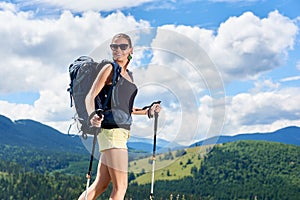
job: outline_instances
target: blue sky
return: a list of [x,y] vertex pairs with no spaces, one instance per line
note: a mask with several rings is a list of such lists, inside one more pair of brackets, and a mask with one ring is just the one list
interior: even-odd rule
[[[0,76],[0,113],[14,120],[21,119],[33,119],[51,126],[65,133],[75,111],[69,108],[69,100],[66,91],[68,80],[67,66],[77,57],[84,54],[99,55],[97,48],[109,43],[112,36],[118,32],[131,33],[137,47],[131,68],[134,72],[140,91],[136,101],[136,106],[141,106],[159,98],[163,100],[164,109],[161,115],[160,138],[185,143],[219,134],[230,135],[240,133],[266,132],[293,125],[300,126],[300,57],[299,29],[300,25],[300,3],[295,0],[213,0],[209,1],[185,0],[160,1],[156,0],[132,0],[100,2],[96,0],[87,1],[47,0],[21,1],[0,1],[1,44],[0,51],[3,57],[1,66],[2,72]],[[132,132],[135,136],[148,137],[152,136],[147,127],[151,126],[151,121],[145,118],[136,117]],[[211,59],[206,63],[200,63],[207,58]],[[103,57],[108,56],[107,52],[103,52]],[[211,68],[201,68],[205,64]],[[151,34],[145,32],[150,28]],[[189,138],[184,133],[189,132]]]
[[[263,1],[252,1],[207,1],[172,1],[162,1],[167,3],[162,3],[159,1],[153,5],[153,3],[149,3],[149,9],[146,4],[142,7],[126,9],[123,11],[127,14],[130,14],[134,16],[138,19],[147,19],[154,26],[158,26],[166,24],[174,24],[179,25],[181,24],[193,26],[197,25],[198,26],[215,29],[230,16],[238,16],[247,11],[253,11],[257,16],[266,17],[270,11],[280,10],[282,14],[291,18],[296,18],[299,13],[299,3],[295,0],[290,0],[284,1],[280,0],[270,1]],[[159,15],[159,18],[154,17]]]

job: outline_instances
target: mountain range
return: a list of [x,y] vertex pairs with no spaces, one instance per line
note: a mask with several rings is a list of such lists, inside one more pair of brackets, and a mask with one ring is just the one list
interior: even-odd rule
[[81,142],[79,137],[71,137],[58,131],[55,129],[43,124],[33,120],[19,120],[13,121],[6,117],[0,114],[0,138],[1,144],[16,146],[30,147],[46,149],[63,151],[76,152],[81,152],[85,150]]
[[[0,114],[0,140],[3,145],[24,146],[54,150],[72,152],[86,152],[90,147],[85,144],[91,144],[92,137],[90,137],[85,141],[79,136],[72,136],[64,134],[53,128],[36,121],[26,119],[14,121]],[[275,131],[276,132],[264,133],[241,134],[233,136],[223,136],[211,138],[197,142],[187,147],[201,146],[205,144],[220,143],[225,143],[240,140],[260,140],[284,143],[287,144],[291,144],[300,146],[300,128],[295,126],[291,126]],[[148,139],[135,137],[131,137],[128,143],[129,150],[137,152],[152,153],[153,144],[153,139]],[[166,140],[158,139],[157,142],[157,151],[166,151],[170,149],[175,149],[186,148],[186,146],[181,146],[177,144],[172,144]]]
[[294,126],[290,126],[274,131],[275,132],[259,133],[248,133],[240,134],[232,136],[224,136],[214,137],[203,140],[202,140],[191,145],[190,146],[190,147],[199,146],[207,144],[218,144],[231,142],[243,140],[257,140],[273,142],[278,142],[286,144],[290,144],[300,146],[300,127]]

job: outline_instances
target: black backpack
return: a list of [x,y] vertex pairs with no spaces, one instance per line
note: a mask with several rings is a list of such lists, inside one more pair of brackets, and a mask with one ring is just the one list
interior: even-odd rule
[[[112,85],[111,89],[108,91],[107,98],[111,96],[112,90],[116,83],[120,74],[120,68],[117,63],[106,60],[104,60],[99,63],[95,62],[91,57],[85,56],[81,56],[72,63],[69,67],[69,73],[71,81],[69,85],[68,92],[70,93],[71,105],[72,108],[74,102],[77,116],[75,120],[79,122],[81,126],[80,125],[79,131],[82,132],[82,136],[86,139],[87,134],[91,134],[92,128],[89,124],[89,117],[86,108],[85,104],[85,100],[86,96],[90,90],[98,74],[103,67],[108,64],[112,64],[113,68],[113,72]],[[106,107],[107,101],[101,106]],[[70,127],[68,132],[70,131]]]

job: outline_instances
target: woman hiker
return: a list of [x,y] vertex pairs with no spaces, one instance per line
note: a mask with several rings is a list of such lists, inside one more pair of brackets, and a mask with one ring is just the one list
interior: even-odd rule
[[[154,112],[160,112],[161,107],[158,102],[152,105],[152,106],[146,109],[141,109],[133,107],[135,97],[137,93],[137,88],[133,81],[132,75],[127,68],[129,63],[132,58],[133,49],[131,40],[129,36],[123,33],[121,33],[114,36],[110,45],[112,52],[113,59],[121,68],[120,76],[114,90],[113,98],[117,98],[117,103],[112,99],[108,101],[108,109],[113,115],[128,116],[127,123],[121,124],[109,122],[109,115],[106,116],[106,111],[102,116],[94,115],[91,120],[91,124],[96,127],[101,127],[101,130],[97,137],[101,154],[98,166],[97,175],[92,185],[88,188],[87,197],[88,200],[94,200],[106,190],[111,181],[112,183],[112,191],[110,196],[110,200],[123,200],[128,186],[128,158],[127,141],[130,135],[131,115],[132,114],[153,116]],[[108,63],[99,73],[96,80],[86,98],[86,105],[88,114],[90,114],[101,106],[95,104],[95,98],[100,98],[102,103],[105,97],[101,96],[101,91],[108,91],[112,84],[113,66]],[[79,200],[84,200],[86,190],[80,195]]]

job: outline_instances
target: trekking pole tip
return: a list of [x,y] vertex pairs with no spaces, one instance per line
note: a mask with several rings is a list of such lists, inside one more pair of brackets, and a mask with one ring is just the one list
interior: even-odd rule
[[150,200],[153,200],[154,198],[153,194],[151,192],[150,194]]

